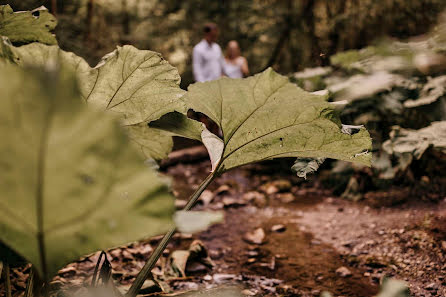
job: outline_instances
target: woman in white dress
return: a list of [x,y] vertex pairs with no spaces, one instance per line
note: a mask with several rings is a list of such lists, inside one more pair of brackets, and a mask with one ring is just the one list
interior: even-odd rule
[[242,78],[249,75],[249,70],[247,61],[245,57],[241,56],[240,49],[237,41],[233,40],[228,43],[226,48],[225,57],[223,63],[223,71],[225,75],[231,78]]

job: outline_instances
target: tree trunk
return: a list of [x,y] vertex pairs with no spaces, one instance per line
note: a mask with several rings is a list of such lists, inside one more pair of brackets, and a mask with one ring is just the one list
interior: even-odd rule
[[127,0],[122,0],[122,24],[123,32],[125,36],[125,40],[127,39],[127,35],[130,34],[130,19],[127,6]]
[[87,10],[86,25],[87,23],[86,31],[84,39],[87,43],[88,42],[90,41],[92,36],[91,34],[92,28],[92,24],[94,13],[94,0],[88,0],[87,6]]
[[51,12],[55,17],[57,14],[57,0],[51,0]]
[[273,66],[279,58],[281,52],[286,43],[290,36],[292,27],[293,25],[293,0],[289,0],[287,4],[287,10],[288,12],[286,16],[284,27],[270,58],[265,66],[262,71],[268,68]]

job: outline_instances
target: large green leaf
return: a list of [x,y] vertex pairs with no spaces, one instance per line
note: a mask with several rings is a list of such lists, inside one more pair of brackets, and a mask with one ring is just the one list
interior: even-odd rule
[[178,100],[185,92],[179,87],[180,77],[177,70],[161,57],[159,53],[143,50],[139,50],[132,46],[119,47],[111,53],[105,56],[97,66],[92,68],[81,58],[72,53],[63,51],[58,46],[49,46],[36,43],[19,47],[12,47],[15,63],[22,65],[47,65],[61,62],[64,66],[73,70],[78,78],[83,99],[90,105],[99,110],[106,110],[117,115],[128,130],[131,137],[146,155],[155,159],[165,158],[172,148],[173,143],[170,136],[165,133],[148,129],[147,123],[157,119],[164,114],[176,110],[184,112],[184,105],[182,101]]
[[[223,136],[219,143],[215,144],[215,135],[210,152],[211,157],[223,147],[221,154],[214,157],[213,167],[217,167],[222,171],[246,164],[262,160],[283,157],[307,157],[318,158],[325,157],[362,163],[370,166],[370,156],[371,140],[367,131],[363,128],[356,134],[350,135],[341,131],[342,126],[332,104],[326,102],[326,98],[308,93],[289,82],[287,78],[276,73],[271,68],[257,75],[244,79],[235,79],[223,78],[216,81],[195,84],[190,86],[188,91],[183,98],[187,106],[196,111],[206,114],[221,128]],[[184,135],[177,129],[172,130],[169,126],[163,127],[160,120],[154,123],[159,128],[169,130],[180,135]],[[202,140],[210,133],[206,130],[202,131]],[[184,125],[194,126],[188,121],[184,121]]]
[[0,5],[0,36],[6,36],[15,44],[26,44],[34,42],[39,42],[52,45],[57,44],[57,41],[54,35],[50,32],[54,30],[57,24],[56,18],[52,15],[43,7],[38,8],[32,11],[13,12],[12,8],[8,5]]
[[173,200],[166,185],[156,173],[144,164],[116,119],[101,112],[93,111],[83,104],[73,76],[53,71],[22,69],[12,64],[0,67],[0,133],[2,137],[0,144],[0,240],[31,262],[46,279],[55,274],[59,268],[82,255],[98,250],[120,245],[169,230],[172,226],[171,218],[174,210]]

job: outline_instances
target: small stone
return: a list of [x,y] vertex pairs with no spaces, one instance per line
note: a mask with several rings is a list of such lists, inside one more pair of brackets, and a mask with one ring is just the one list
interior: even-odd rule
[[291,193],[282,193],[277,195],[277,199],[278,199],[283,203],[290,203],[294,201],[295,199],[294,195]]
[[441,246],[444,251],[446,251],[446,241],[441,241]]
[[237,199],[230,197],[224,197],[222,203],[223,201],[224,206],[227,207],[241,206],[247,204],[239,199]]
[[206,281],[210,281],[214,278],[210,275],[206,275],[202,278]]
[[277,225],[273,225],[271,228],[271,231],[276,232],[283,232],[287,229],[286,228],[284,225],[280,224],[275,224]]
[[292,186],[291,182],[288,180],[284,179],[280,179],[273,182],[271,183],[281,192],[285,192],[291,190]]
[[211,258],[212,259],[217,259],[221,258],[223,254],[222,253],[221,251],[213,249],[212,249],[208,251],[209,255]]
[[276,186],[272,185],[267,185],[269,186],[266,186],[265,192],[270,195],[276,193],[280,192],[279,191],[279,190]]
[[251,202],[256,206],[260,208],[262,208],[266,206],[267,202],[265,195],[259,192],[253,191],[249,192],[247,192],[247,193],[243,195],[243,200]]
[[243,238],[243,239],[249,243],[256,244],[260,245],[260,244],[264,243],[265,237],[265,233],[263,229],[262,228],[258,228],[251,232],[247,232]]
[[221,283],[227,281],[232,280],[236,278],[236,275],[232,274],[214,274],[213,276],[213,280],[217,283]]
[[227,185],[223,185],[219,187],[215,192],[216,195],[220,195],[229,193],[230,189],[231,188]]
[[184,200],[176,199],[175,201],[175,205],[176,209],[182,209],[186,206],[187,202],[188,201]]
[[351,271],[346,267],[345,266],[341,266],[343,267],[339,267],[336,271],[336,274],[340,276],[341,277],[348,277],[352,275]]
[[247,250],[246,255],[250,257],[255,257],[259,256],[259,252],[254,250],[249,250],[251,251],[248,251]]
[[248,289],[246,289],[241,292],[244,296],[255,296],[256,294],[257,293],[253,291]]
[[200,199],[203,203],[204,207],[205,206],[209,205],[212,201],[214,197],[214,194],[209,190],[204,190],[200,197]]

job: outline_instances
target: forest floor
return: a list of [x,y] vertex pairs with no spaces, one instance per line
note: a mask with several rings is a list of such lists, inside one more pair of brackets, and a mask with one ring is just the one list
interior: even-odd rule
[[[319,296],[322,291],[330,291],[334,296],[355,297],[374,296],[378,291],[380,282],[385,275],[407,281],[413,296],[446,296],[446,199],[436,203],[421,202],[415,197],[409,197],[402,204],[390,207],[380,207],[377,199],[392,199],[388,195],[384,198],[377,194],[372,205],[366,201],[355,203],[334,197],[330,190],[321,189],[316,179],[304,181],[270,164],[259,164],[234,170],[218,178],[203,195],[206,201],[196,206],[197,210],[224,210],[224,222],[211,226],[208,230],[194,235],[177,234],[154,272],[162,276],[166,271],[166,263],[170,263],[169,252],[179,249],[187,249],[195,239],[202,242],[215,265],[211,270],[191,259],[186,268],[186,276],[177,276],[164,282],[175,292],[237,284],[246,296]],[[107,252],[112,265],[112,278],[123,288],[127,288],[160,238],[159,237]],[[166,173],[173,178],[173,186],[179,208],[209,172],[209,162],[199,162],[192,164],[176,164],[165,169]],[[98,257],[97,253],[69,265],[60,271],[53,283],[53,288],[77,288],[90,281]],[[16,297],[23,293],[27,269],[15,269],[12,274]]]

